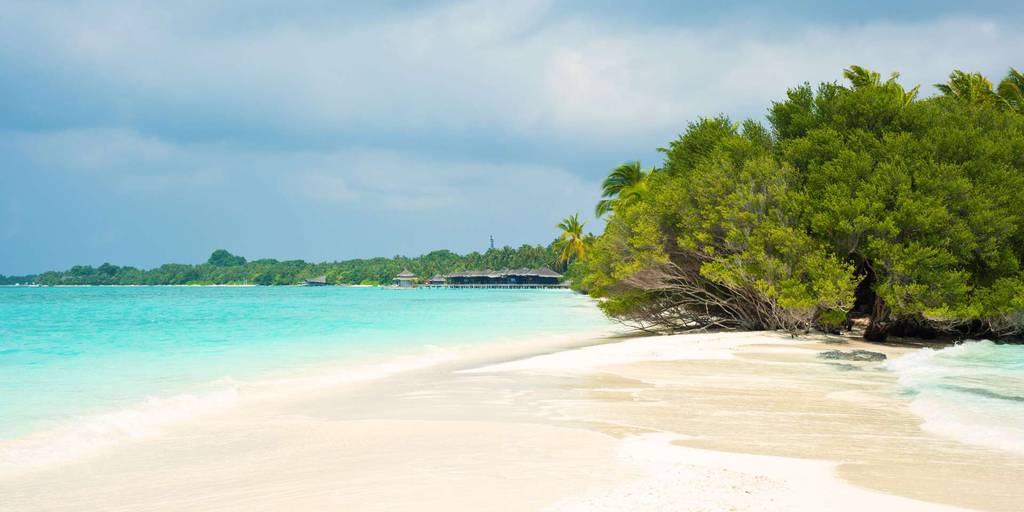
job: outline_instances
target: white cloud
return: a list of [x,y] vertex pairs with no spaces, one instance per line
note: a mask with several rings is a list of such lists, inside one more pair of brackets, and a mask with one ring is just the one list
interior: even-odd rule
[[[73,264],[80,248],[95,245],[96,226],[152,236],[147,262],[159,263],[191,246],[201,255],[209,244],[234,244],[253,255],[322,258],[424,251],[436,248],[479,249],[493,232],[500,244],[544,241],[558,220],[571,212],[590,214],[605,170],[626,159],[647,159],[700,115],[762,116],[769,104],[797,83],[839,79],[841,68],[858,63],[885,73],[899,69],[906,84],[941,82],[953,68],[979,70],[996,79],[1019,62],[1024,37],[1014,20],[977,16],[913,21],[803,22],[790,15],[782,29],[769,20],[729,17],[710,25],[624,22],[600,14],[575,12],[547,1],[416,4],[391,13],[371,2],[345,7],[333,2],[297,2],[282,9],[275,2],[165,2],[9,0],[0,19],[0,62],[6,95],[0,145],[5,162],[0,178],[19,202],[0,224],[0,235],[22,244],[23,264],[53,253]],[[104,254],[141,252],[138,240]]]
[[732,26],[635,28],[565,15],[550,19],[547,1],[506,3],[482,2],[457,3],[386,18],[349,23],[340,12],[320,18],[261,23],[258,30],[196,30],[189,9],[170,4],[84,3],[58,6],[33,3],[11,9],[1,36],[9,52],[24,52],[134,100],[138,109],[147,101],[187,110],[217,113],[240,122],[313,130],[342,131],[363,127],[390,133],[489,132],[534,139],[660,144],[700,114],[762,115],[769,102],[800,82],[838,79],[841,68],[856,62],[882,71],[901,70],[907,82],[939,82],[954,67],[978,69],[999,77],[1018,55],[1024,36],[1016,27],[985,19],[951,19],[906,23],[872,22],[854,26],[816,25],[773,34],[745,23]]
[[101,128],[60,130],[43,132],[7,132],[1,145],[8,154],[17,153],[37,166],[93,176],[112,189],[127,192],[178,190],[220,184],[225,178],[225,160],[214,147],[206,146],[189,147],[177,145],[152,136],[145,136],[133,130],[105,127]]
[[88,175],[107,191],[129,194],[152,193],[158,196],[184,192],[230,195],[242,188],[258,186],[262,195],[280,199],[294,198],[362,212],[389,212],[413,216],[427,212],[454,215],[487,215],[497,218],[518,216],[526,205],[547,224],[572,207],[588,209],[598,193],[598,186],[558,167],[516,163],[496,163],[453,158],[438,159],[394,151],[353,148],[317,151],[256,151],[219,145],[175,143],[124,129],[102,128],[33,133],[7,133],[0,147],[5,154],[24,157],[37,166],[76,175]]
[[567,207],[589,207],[598,192],[596,183],[587,182],[562,168],[524,164],[501,164],[453,159],[435,160],[419,158],[414,155],[368,150],[357,150],[305,156],[317,162],[317,170],[292,173],[283,176],[292,191],[309,199],[358,208],[363,211],[386,211],[414,213],[431,212],[446,212],[456,214],[488,214],[513,218],[525,207],[544,212],[550,220],[566,212]]

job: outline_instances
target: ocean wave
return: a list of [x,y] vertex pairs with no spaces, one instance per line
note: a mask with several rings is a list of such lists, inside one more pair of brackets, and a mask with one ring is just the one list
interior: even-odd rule
[[232,387],[199,394],[183,394],[166,398],[150,397],[135,406],[111,412],[82,417],[56,429],[36,433],[8,441],[0,442],[0,475],[6,475],[65,462],[95,454],[106,448],[129,441],[159,434],[166,427],[188,420],[229,410],[238,404],[239,393],[237,388]]
[[57,428],[37,432],[10,440],[0,440],[0,476],[6,476],[45,467],[74,461],[129,442],[157,436],[170,427],[194,420],[227,412],[241,405],[288,397],[300,393],[333,388],[347,383],[377,379],[404,372],[427,368],[450,361],[456,357],[452,351],[429,346],[424,353],[396,357],[372,363],[323,367],[298,376],[243,383],[227,377],[208,383],[208,391],[164,397],[149,397],[132,407],[76,418]]
[[1024,454],[1024,354],[1024,346],[999,344],[987,340],[967,342],[940,350],[922,349],[892,360],[885,366],[897,375],[899,384],[903,391],[912,396],[910,407],[912,412],[922,418],[922,429],[966,443]]

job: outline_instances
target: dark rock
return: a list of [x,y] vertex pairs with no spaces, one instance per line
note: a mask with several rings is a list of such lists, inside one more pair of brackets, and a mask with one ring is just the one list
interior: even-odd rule
[[848,344],[848,340],[841,338],[830,338],[832,337],[822,340],[822,343],[829,344],[836,344],[843,345]]
[[844,352],[840,350],[832,350],[819,353],[818,357],[822,359],[833,360],[864,361],[869,361],[873,362],[886,360],[887,356],[882,353],[858,349],[848,352]]
[[827,363],[839,371],[858,371],[862,369],[855,365],[850,364],[846,363]]

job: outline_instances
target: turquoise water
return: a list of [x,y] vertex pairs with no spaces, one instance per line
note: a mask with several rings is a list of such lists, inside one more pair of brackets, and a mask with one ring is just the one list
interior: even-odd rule
[[910,353],[890,361],[885,367],[897,374],[902,390],[911,398],[911,410],[922,418],[922,427],[927,430],[971,444],[1024,454],[1024,345],[997,344],[991,341],[971,341],[939,350],[924,349]]
[[570,333],[608,331],[613,325],[602,316],[591,299],[565,290],[458,290],[436,289],[397,290],[335,287],[0,287],[0,445],[48,431],[70,431],[77,442],[102,442],[105,436],[133,435],[161,422],[185,418],[194,412],[230,406],[238,400],[238,390],[251,383],[297,376],[325,366],[414,354],[431,354],[447,347]]

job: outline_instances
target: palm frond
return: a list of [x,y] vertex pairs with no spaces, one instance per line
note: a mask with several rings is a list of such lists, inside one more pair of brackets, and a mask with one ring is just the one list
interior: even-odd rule
[[854,89],[858,89],[871,86],[880,85],[881,74],[857,65],[852,65],[848,68],[843,70],[843,76],[850,81]]

